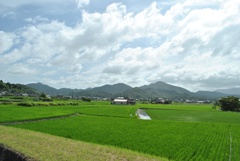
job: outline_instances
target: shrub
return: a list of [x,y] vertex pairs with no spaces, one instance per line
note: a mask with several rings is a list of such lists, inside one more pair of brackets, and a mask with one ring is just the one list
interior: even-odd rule
[[42,100],[44,102],[50,102],[54,101],[50,98],[40,98],[40,100]]
[[56,106],[58,104],[54,103],[49,103],[50,106]]
[[91,98],[86,97],[82,97],[82,101],[91,102]]
[[21,106],[32,107],[34,105],[32,103],[22,102],[17,104],[19,106]]
[[240,105],[239,98],[233,96],[229,96],[227,97],[221,98],[219,101],[220,106],[223,111],[238,111],[240,107]]
[[14,97],[11,97],[11,99],[23,99],[25,97],[20,96],[16,97],[18,96]]
[[4,105],[8,105],[13,103],[11,102],[3,102],[1,103],[0,104]]

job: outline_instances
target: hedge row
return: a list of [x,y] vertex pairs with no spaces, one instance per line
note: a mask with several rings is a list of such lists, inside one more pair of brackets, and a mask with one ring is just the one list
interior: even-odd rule
[[0,102],[1,105],[5,105],[14,104],[12,102]]
[[33,103],[21,102],[23,103],[19,103],[16,105],[21,106],[31,107],[36,106],[61,106],[70,105],[75,106],[79,104],[77,103]]

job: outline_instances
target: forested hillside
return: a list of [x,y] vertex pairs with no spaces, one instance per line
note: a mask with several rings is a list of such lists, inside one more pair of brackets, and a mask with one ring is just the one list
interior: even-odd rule
[[23,93],[30,94],[38,94],[39,92],[35,89],[32,88],[25,85],[20,84],[16,84],[8,83],[10,82],[4,83],[1,79],[0,81],[0,92],[5,92],[9,94],[25,94]]

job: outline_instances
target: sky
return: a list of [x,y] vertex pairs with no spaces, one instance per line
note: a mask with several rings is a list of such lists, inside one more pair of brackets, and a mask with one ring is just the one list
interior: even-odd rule
[[110,84],[123,83],[136,87],[160,81],[185,88],[191,91],[206,90],[212,91],[218,89],[240,87],[240,0],[161,0],[157,1],[147,0],[107,0],[103,1],[97,0],[10,0],[0,0],[0,79],[5,82],[26,84],[40,82],[56,88],[73,88],[82,89]]

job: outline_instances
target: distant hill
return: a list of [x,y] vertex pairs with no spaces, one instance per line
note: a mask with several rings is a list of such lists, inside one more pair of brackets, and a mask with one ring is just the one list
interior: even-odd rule
[[226,97],[227,95],[228,94],[219,93],[221,92],[207,91],[200,91],[196,92],[197,95],[201,97],[214,99],[217,98]]
[[195,93],[189,91],[183,88],[176,86],[171,85],[164,82],[158,81],[158,82],[147,85],[142,86],[139,88],[145,91],[146,91],[151,98],[158,97],[173,99],[185,98],[190,99],[190,98],[194,98],[196,97]]
[[35,89],[40,92],[43,93],[50,95],[57,95],[58,94],[58,90],[54,88],[44,84],[40,83],[31,83],[26,85],[28,86]]
[[240,87],[235,87],[237,88],[222,89],[216,90],[216,92],[220,92],[228,95],[239,95],[240,97]]
[[86,96],[103,97],[112,97],[110,98],[115,97],[121,95],[121,93],[127,90],[132,89],[132,87],[122,83],[117,83],[119,84],[109,85],[104,85],[100,87],[91,88],[79,91],[74,93],[75,96]]
[[146,98],[150,98],[152,97],[148,94],[150,93],[148,93],[142,89],[138,87],[134,87],[136,88],[132,88],[125,91],[121,93],[121,96],[135,98],[135,99]]
[[41,83],[30,83],[32,84],[27,84],[27,86],[31,87],[39,91],[52,96],[61,95],[71,95],[73,94],[75,96],[89,96],[104,97],[108,97],[113,96],[124,91],[133,88],[125,84],[121,83],[116,84],[112,85],[105,85],[100,87],[84,89],[74,89],[66,88],[56,89],[47,85],[45,85]]
[[174,91],[175,93],[182,94],[190,94],[191,92],[183,88],[176,86],[171,85],[164,82],[158,81],[158,82],[147,85],[141,86],[140,88],[145,90],[149,89],[153,89],[157,91]]
[[64,96],[68,95],[72,95],[74,93],[81,91],[81,89],[74,89],[66,88],[62,88],[58,90],[58,95],[64,95]]
[[125,97],[129,97],[137,99],[143,98],[148,99],[153,98],[151,99],[158,98],[165,98],[173,100],[178,99],[215,99],[223,97],[229,95],[224,93],[213,91],[215,92],[207,91],[199,91],[195,93],[188,90],[184,88],[168,84],[164,82],[158,81],[158,82],[147,85],[142,86],[133,88],[131,86],[121,83],[110,85],[109,84],[98,87],[85,89],[74,89],[66,88],[56,89],[47,85],[45,85],[41,83],[33,83],[26,85],[28,86],[46,94],[54,96],[59,95],[71,96],[80,97],[84,96],[91,97],[103,97],[114,98],[120,96]]
[[47,85],[40,83],[31,83],[26,85],[34,89],[35,89],[41,93],[44,93],[52,96],[63,95],[72,95],[72,93],[77,92],[82,90],[77,89],[73,89],[67,88],[56,89]]
[[109,85],[105,85],[103,86],[90,89],[88,89],[89,91],[94,92],[105,92],[114,94],[121,93],[127,90],[132,89],[132,87],[122,83],[117,83],[119,84]]
[[3,91],[13,94],[28,94],[33,95],[38,94],[38,91],[33,88],[29,87],[25,85],[20,84],[4,83],[1,79],[0,82],[0,92],[4,92]]

